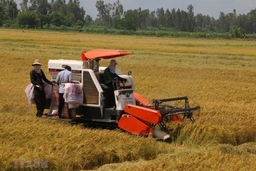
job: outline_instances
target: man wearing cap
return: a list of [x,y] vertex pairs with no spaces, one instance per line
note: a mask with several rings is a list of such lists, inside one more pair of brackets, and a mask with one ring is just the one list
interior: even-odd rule
[[32,65],[34,67],[31,71],[30,74],[30,78],[31,82],[34,86],[34,98],[36,105],[37,112],[36,115],[38,117],[42,117],[46,103],[46,98],[44,90],[44,82],[45,82],[52,85],[53,83],[47,79],[42,69],[41,68],[42,65],[38,59],[36,59]]
[[109,66],[104,70],[104,84],[108,84],[116,79],[120,81],[121,82],[126,82],[126,79],[124,78],[122,78],[116,74],[116,71],[115,73],[117,63],[116,60],[112,59],[110,62]]
[[56,82],[59,87],[59,101],[58,112],[59,118],[62,118],[62,112],[65,102],[63,95],[64,95],[65,89],[65,83],[71,83],[73,80],[73,76],[71,71],[71,67],[67,65],[65,65],[65,69],[58,73],[58,74],[56,78]]
[[116,60],[112,59],[110,62],[109,66],[104,70],[104,74],[103,77],[104,83],[108,88],[106,95],[107,97],[106,104],[105,102],[106,107],[111,107],[115,106],[114,91],[116,89],[117,89],[115,82],[118,81],[122,82],[126,82],[127,81],[126,79],[119,76],[115,73],[117,63]]

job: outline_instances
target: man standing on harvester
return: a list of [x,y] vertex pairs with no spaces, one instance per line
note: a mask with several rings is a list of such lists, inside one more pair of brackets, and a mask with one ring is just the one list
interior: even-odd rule
[[[63,95],[64,95],[65,89],[65,83],[69,83],[73,82],[73,76],[71,71],[71,67],[67,65],[66,64],[65,69],[58,73],[57,77],[56,78],[56,82],[59,87],[59,99],[58,114],[59,118],[62,118],[62,112],[65,102]],[[70,112],[69,113],[70,115]]]

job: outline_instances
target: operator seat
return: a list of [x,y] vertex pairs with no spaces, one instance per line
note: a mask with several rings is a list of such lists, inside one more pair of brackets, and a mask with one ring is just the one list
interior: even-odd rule
[[108,85],[107,87],[105,84],[103,84],[102,80],[103,82],[103,74],[99,72],[95,72],[95,75],[99,83],[103,90],[104,91],[108,89]]
[[101,79],[100,72],[94,72],[97,79],[99,83],[101,83]]

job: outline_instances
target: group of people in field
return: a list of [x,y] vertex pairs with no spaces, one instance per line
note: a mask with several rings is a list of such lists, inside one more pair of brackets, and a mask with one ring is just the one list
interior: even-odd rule
[[[51,85],[58,85],[59,87],[59,97],[58,114],[59,118],[62,118],[62,113],[63,107],[65,103],[64,95],[65,89],[65,83],[72,83],[73,79],[72,70],[70,66],[66,65],[65,66],[64,70],[63,70],[58,73],[55,81],[51,81],[47,79],[42,69],[41,68],[42,65],[39,59],[36,59],[32,64],[33,68],[30,73],[30,79],[32,84],[34,88],[34,99],[36,106],[37,113],[36,114],[37,117],[42,117],[44,113],[44,111],[46,104],[46,97],[44,89],[45,87],[44,82]],[[115,88],[113,86],[113,81],[118,80],[122,82],[126,82],[126,79],[119,76],[115,73],[115,69],[117,64],[116,60],[112,59],[109,65],[104,71],[103,83],[110,89],[108,92],[111,93],[107,96],[114,96],[113,92]],[[109,98],[107,104],[115,106],[114,98]],[[73,119],[72,116],[69,110],[69,117]]]
[[70,66],[66,65],[64,70],[60,71],[57,76],[56,81],[51,81],[47,79],[45,75],[43,70],[41,68],[42,64],[41,63],[37,58],[32,65],[34,67],[33,68],[30,73],[30,80],[34,87],[34,99],[36,106],[37,111],[36,116],[38,117],[42,117],[44,113],[44,111],[46,104],[46,97],[44,89],[45,87],[44,82],[51,85],[56,85],[56,83],[59,87],[59,98],[58,115],[61,119],[62,115],[62,110],[65,102],[63,97],[65,89],[65,83],[71,83],[73,80],[73,78]]

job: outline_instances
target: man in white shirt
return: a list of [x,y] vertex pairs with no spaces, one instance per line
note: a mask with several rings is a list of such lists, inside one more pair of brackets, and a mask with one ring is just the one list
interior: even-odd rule
[[65,103],[63,95],[64,95],[65,89],[65,83],[71,83],[73,80],[73,76],[71,71],[71,67],[67,65],[66,65],[64,70],[58,73],[56,80],[56,82],[59,87],[59,99],[58,114],[60,119],[62,116],[62,110]]

